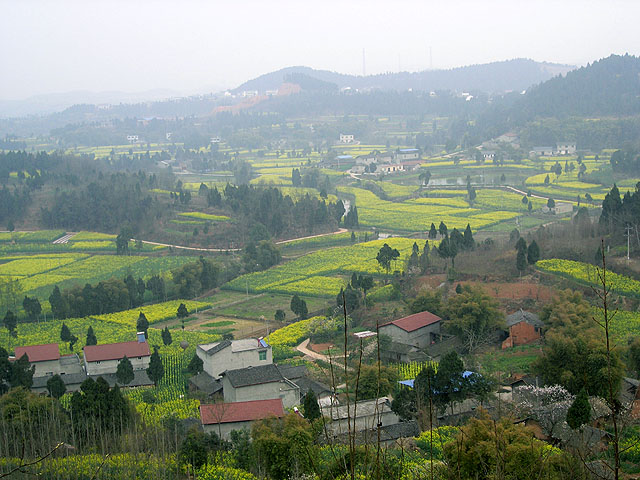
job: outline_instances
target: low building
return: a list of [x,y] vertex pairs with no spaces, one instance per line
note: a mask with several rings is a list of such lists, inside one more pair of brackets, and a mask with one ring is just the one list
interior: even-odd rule
[[60,355],[59,350],[59,345],[56,343],[37,345],[15,347],[15,359],[19,359],[26,354],[30,364],[35,367],[34,374],[34,378],[42,377],[46,378],[56,375],[76,375],[84,373],[81,363],[77,354]]
[[200,406],[200,416],[202,427],[205,433],[214,432],[223,439],[228,440],[231,432],[235,430],[250,429],[251,425],[254,421],[270,417],[283,418],[285,414],[282,401],[279,399],[268,399],[266,400],[260,400],[231,403],[207,404]]
[[137,135],[127,135],[127,141],[130,143],[135,143],[139,141],[139,136]]
[[188,381],[189,383],[189,390],[192,392],[203,392],[209,397],[213,397],[217,393],[222,391],[222,383],[221,379],[215,379],[207,373],[203,371],[196,375],[190,377]]
[[409,171],[409,172],[418,170],[421,166],[422,164],[422,160],[411,160],[407,161],[403,161],[401,164],[403,171]]
[[117,370],[117,366],[121,359],[125,356],[130,360],[134,370],[146,370],[149,365],[151,355],[149,345],[143,332],[139,332],[137,341],[87,346],[83,347],[85,371],[90,376],[98,376],[108,374],[115,374]]
[[379,327],[379,333],[390,336],[392,341],[415,347],[419,349],[423,349],[433,343],[437,342],[440,336],[441,322],[440,317],[427,311],[425,311],[392,321]]
[[385,173],[383,174],[388,174],[395,173],[403,171],[403,166],[400,164],[385,164],[381,165],[378,165],[375,171],[375,173],[380,174]]
[[540,146],[538,147],[534,147],[529,153],[530,157],[549,156],[553,156],[555,151],[554,147],[548,146]]
[[[391,446],[395,444],[401,445],[404,439],[410,439],[412,442],[420,433],[420,429],[416,420],[410,420],[410,421],[398,423],[380,427],[380,444],[386,446]],[[378,440],[378,431],[375,426],[372,430],[362,430],[355,432],[355,443],[358,445],[367,445],[376,444]],[[329,440],[331,444],[339,444],[348,445],[350,441],[350,436],[348,431],[337,435],[333,435]],[[318,437],[318,443],[323,444],[327,443],[327,437],[323,431]]]
[[509,337],[502,342],[502,349],[510,348],[515,346],[524,345],[537,341],[541,338],[542,327],[545,325],[536,314],[521,309],[511,314],[506,317],[506,324],[509,331]]
[[327,427],[333,436],[339,436],[349,431],[348,419],[351,418],[351,429],[356,432],[366,430],[374,430],[377,426],[384,427],[399,423],[399,418],[391,409],[391,403],[389,397],[383,397],[376,399],[362,401],[345,405],[337,406],[333,405],[321,407],[322,414],[332,420]]
[[352,134],[340,134],[339,139],[340,143],[347,144],[354,143],[355,139],[354,135]]
[[298,365],[294,366],[290,365],[280,366],[279,364],[278,368],[283,376],[297,385],[300,389],[301,403],[309,391],[313,391],[318,401],[319,405],[328,405],[332,403],[336,404],[337,400],[330,387],[314,380],[308,377],[307,367],[303,365]]
[[483,158],[485,161],[488,160],[492,160],[495,158],[496,154],[497,153],[493,150],[483,150],[482,153]]
[[558,155],[574,155],[576,152],[576,144],[571,142],[562,142],[557,144],[556,153]]
[[411,160],[415,160],[420,159],[420,150],[415,148],[406,148],[404,149],[399,149],[396,153],[395,157],[396,161],[401,162]]
[[234,369],[240,369],[252,366],[259,366],[273,364],[272,349],[263,339],[243,339],[241,340],[226,340],[197,346],[196,353],[203,362],[203,370],[214,379],[219,378],[224,371]]
[[391,341],[384,349],[382,347],[380,353],[383,360],[390,362],[407,363],[415,361],[420,362],[427,360],[427,355],[419,349],[411,345]]
[[222,373],[223,396],[226,403],[250,401],[264,399],[281,399],[285,408],[289,408],[300,404],[300,388],[293,382],[285,378],[275,364],[229,370]]

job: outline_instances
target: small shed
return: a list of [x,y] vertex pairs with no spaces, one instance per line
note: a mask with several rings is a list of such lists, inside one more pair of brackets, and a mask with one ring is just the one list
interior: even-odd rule
[[544,324],[536,314],[521,309],[511,314],[506,317],[506,323],[509,333],[509,337],[502,342],[502,349],[510,348],[515,346],[528,344],[536,341],[541,338],[542,328]]

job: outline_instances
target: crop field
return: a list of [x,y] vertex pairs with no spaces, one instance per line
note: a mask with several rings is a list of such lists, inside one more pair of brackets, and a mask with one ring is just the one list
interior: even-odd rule
[[39,230],[41,231],[25,232],[0,232],[0,242],[32,243],[48,243],[64,235],[65,232],[61,230]]
[[[264,292],[332,297],[337,294],[342,286],[346,285],[347,279],[341,279],[339,275],[350,275],[354,272],[365,274],[380,275],[384,273],[376,259],[377,254],[382,246],[386,243],[400,251],[400,262],[410,253],[414,240],[403,238],[389,238],[384,240],[377,240],[345,247],[340,247],[314,252],[284,264],[279,265],[268,270],[244,275],[233,280],[227,284],[223,288],[239,291]],[[392,271],[396,268],[392,264]]]
[[224,215],[217,215],[209,214],[201,212],[182,212],[177,215],[201,220],[216,221],[225,221],[229,220],[229,217]]
[[[360,224],[367,227],[374,227],[399,231],[408,231],[413,232],[428,231],[432,222],[437,226],[442,221],[450,228],[464,229],[468,222],[474,231],[516,217],[517,213],[512,211],[500,210],[490,211],[485,209],[463,206],[459,199],[451,199],[449,206],[445,205],[447,199],[438,199],[444,202],[436,205],[417,203],[417,199],[404,202],[393,202],[382,200],[370,191],[353,187],[339,187],[339,191],[352,195],[356,198]],[[515,199],[521,200],[521,196],[513,194]]]
[[94,241],[104,241],[108,240],[115,241],[116,237],[116,234],[111,234],[96,232],[81,231],[72,237],[70,241],[76,242],[83,241],[87,242]]
[[[571,280],[584,285],[598,287],[599,280],[597,267],[590,264],[575,261],[558,259],[550,259],[546,260],[541,260],[536,263],[536,267],[542,271],[554,274]],[[627,296],[640,297],[640,282],[629,277],[609,271],[607,271],[606,281],[611,290],[619,294]]]
[[[290,310],[290,306],[291,296],[287,295],[268,294],[264,294],[259,296],[244,297],[247,301],[241,301],[232,305],[211,309],[217,314],[256,319],[263,315],[272,319],[276,310],[281,309],[285,311],[287,318],[291,319],[294,314]],[[328,307],[327,299],[309,296],[300,297],[306,301],[309,312],[314,312]],[[234,292],[226,291],[225,293],[236,293]]]
[[200,311],[211,308],[210,304],[204,302],[181,300],[174,300],[166,302],[143,306],[129,310],[114,313],[95,316],[91,317],[103,321],[107,321],[129,326],[135,328],[137,319],[140,313],[144,313],[149,323],[154,324],[177,316],[177,310],[180,304],[184,303],[190,313]]
[[36,296],[42,300],[48,298],[52,286],[56,284],[61,288],[69,287],[73,284],[95,283],[113,277],[123,278],[130,273],[135,277],[145,278],[154,274],[161,274],[185,264],[194,261],[196,257],[182,256],[168,256],[158,257],[136,256],[90,255],[79,253],[53,253],[51,254],[21,255],[9,255],[0,257],[0,276],[10,276],[20,280],[23,293]]
[[303,340],[309,336],[313,330],[315,324],[325,321],[325,317],[314,317],[299,321],[279,329],[269,335],[266,339],[269,344],[273,346],[288,346],[292,347],[298,345]]

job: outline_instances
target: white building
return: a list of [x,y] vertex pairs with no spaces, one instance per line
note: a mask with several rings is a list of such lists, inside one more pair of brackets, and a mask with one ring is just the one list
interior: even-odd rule
[[78,358],[77,354],[72,354],[61,356],[59,352],[59,346],[56,342],[51,344],[47,344],[16,347],[14,360],[19,359],[26,354],[31,366],[35,366],[34,378],[41,377],[48,377],[56,375],[67,375],[81,374],[83,371]]
[[139,136],[137,135],[127,135],[127,141],[130,143],[135,143],[139,141]]
[[289,408],[300,404],[300,388],[293,382],[285,378],[275,364],[271,364],[262,366],[223,371],[222,380],[224,401],[228,403],[270,399],[281,399],[285,408]]
[[376,169],[375,173],[378,174],[384,173],[385,174],[400,172],[404,170],[403,165],[399,164],[382,164],[384,165],[379,165]]
[[285,414],[282,401],[279,399],[268,399],[243,402],[200,405],[200,416],[203,429],[205,433],[214,432],[223,439],[228,440],[231,432],[235,430],[250,429],[251,425],[254,421],[270,417],[283,418]]
[[416,160],[420,158],[420,151],[415,148],[408,148],[406,149],[399,149],[396,153],[395,157],[397,162],[400,162],[410,160]]
[[340,134],[339,140],[340,138],[340,143],[347,144],[354,143],[355,139],[353,134]]
[[574,155],[576,152],[576,144],[567,142],[557,143],[556,154],[559,155]]
[[271,346],[261,339],[243,339],[241,340],[226,340],[197,346],[196,353],[203,362],[203,370],[214,379],[220,377],[223,372],[227,370],[246,368],[246,367],[268,365],[273,363],[272,350]]
[[338,406],[322,406],[321,409],[323,415],[330,418],[331,422],[327,427],[333,435],[339,435],[349,431],[348,417],[351,416],[351,429],[355,431],[372,430],[378,426],[382,427],[392,425],[399,423],[399,418],[391,409],[391,403],[388,397],[382,397],[377,399],[361,401],[354,404]]
[[86,346],[83,348],[84,354],[84,364],[87,375],[115,374],[117,370],[117,366],[121,359],[125,356],[130,360],[134,370],[146,370],[150,362],[150,349],[144,333],[138,332],[136,341],[98,345]]

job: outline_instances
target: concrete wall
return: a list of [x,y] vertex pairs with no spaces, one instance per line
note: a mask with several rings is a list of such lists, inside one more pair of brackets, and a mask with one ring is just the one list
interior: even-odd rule
[[[117,366],[120,360],[108,360],[96,362],[87,362],[85,358],[84,362],[87,375],[115,374],[117,370]],[[150,356],[145,356],[143,357],[135,357],[129,358],[134,370],[143,370],[149,368]]]
[[440,334],[440,322],[438,322],[408,333],[395,325],[391,324],[380,327],[380,334],[389,335],[393,341],[414,346],[421,349],[428,347],[435,338],[432,337]]
[[62,368],[59,360],[52,360],[48,361],[35,362],[30,365],[35,365],[35,370],[34,377],[38,377],[51,376],[62,373]]
[[300,404],[300,393],[299,388],[286,381],[278,382],[274,382],[237,388],[233,387],[226,376],[223,379],[223,394],[225,403],[259,400],[273,399],[282,398],[284,408],[290,408]]
[[[244,368],[251,366],[259,366],[271,364],[273,363],[272,351],[271,347],[266,349],[266,360],[259,360],[259,349],[232,352],[232,347],[230,346],[212,355],[208,355],[203,349],[197,348],[196,352],[199,358],[203,360],[203,370],[214,378],[219,378],[222,372],[228,370]],[[265,351],[265,349],[260,350]]]
[[232,422],[220,424],[215,424],[203,425],[203,431],[206,433],[214,432],[217,435],[221,436],[222,439],[229,440],[231,431],[235,430],[239,430],[246,429],[250,431],[252,422],[248,421],[243,422]]
[[[372,415],[360,416],[359,414],[355,421],[355,430],[359,431],[367,429],[372,429],[376,427],[377,419],[377,415],[371,414]],[[343,433],[348,432],[349,428],[347,418],[331,422],[330,427],[334,435],[337,435]],[[393,412],[388,411],[383,413],[380,415],[380,419],[382,426],[393,425],[399,423],[399,417]],[[352,418],[352,429],[354,424]]]

